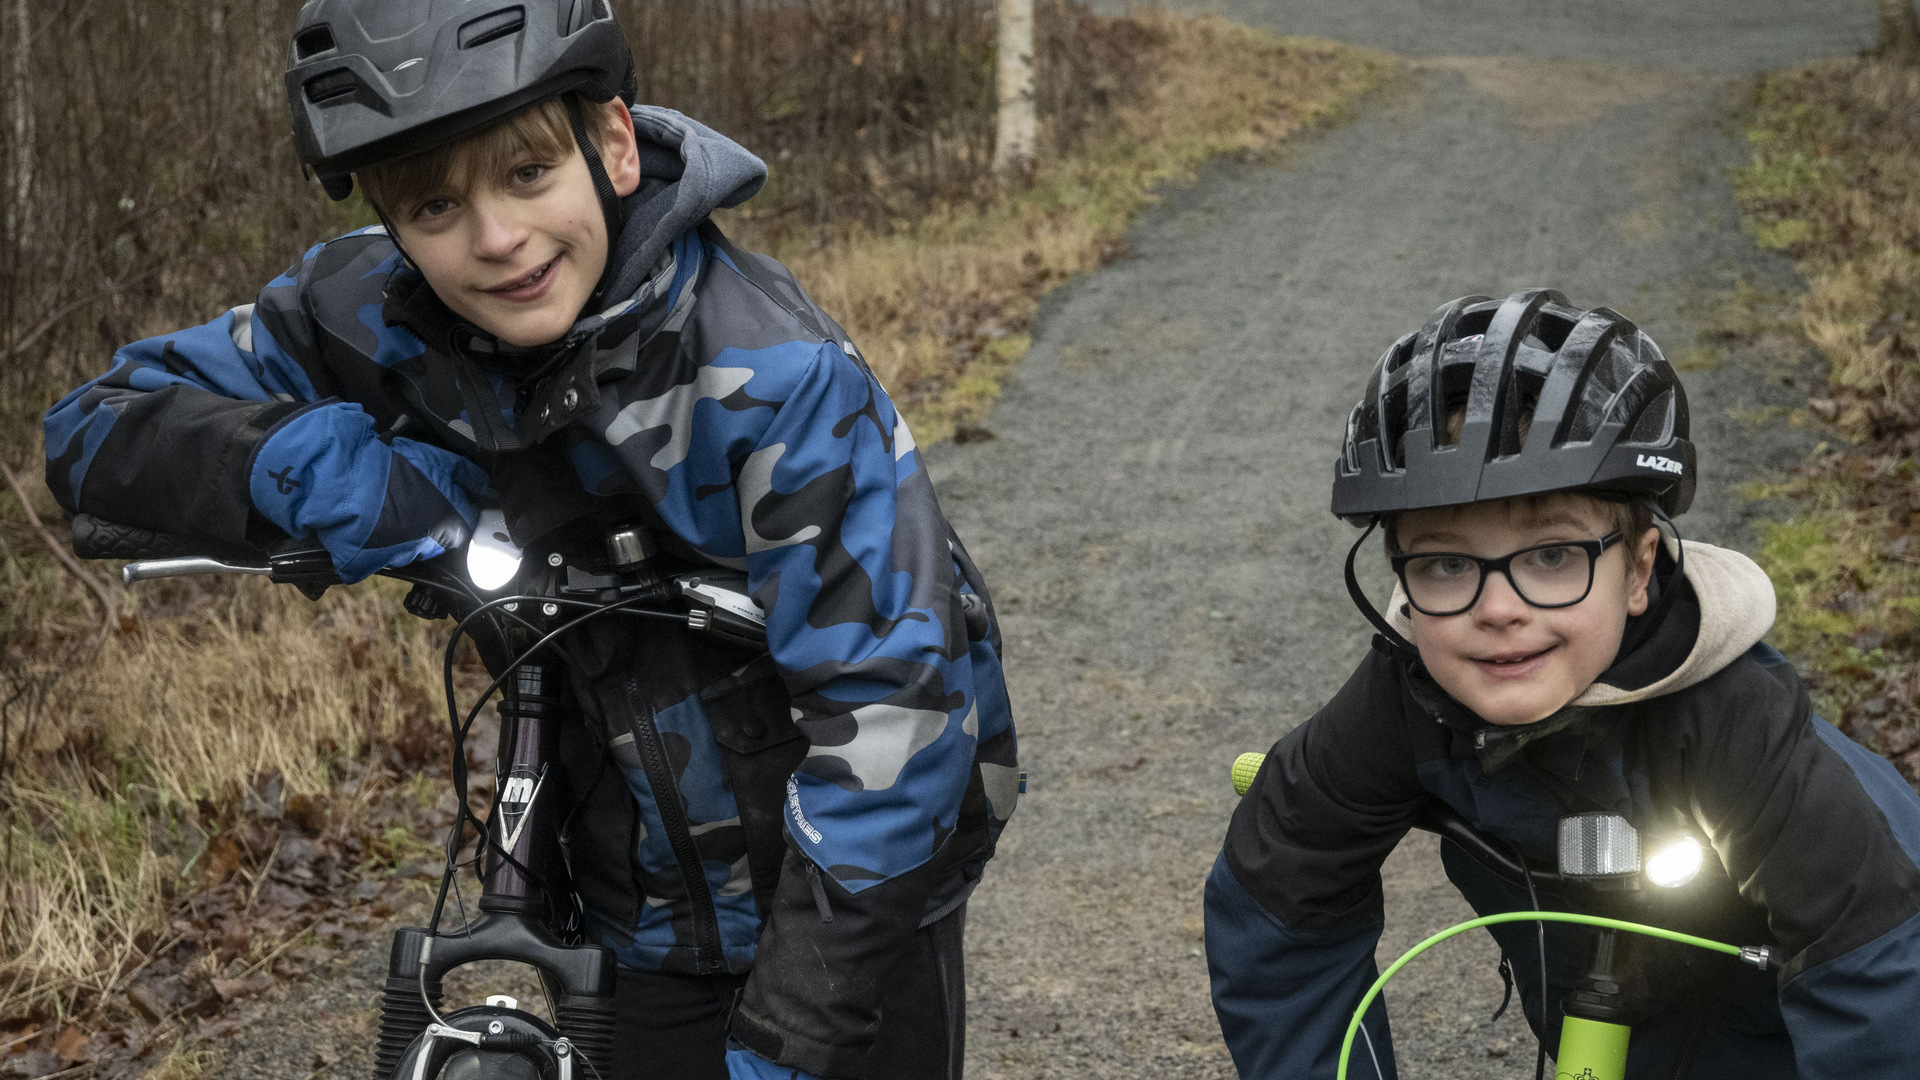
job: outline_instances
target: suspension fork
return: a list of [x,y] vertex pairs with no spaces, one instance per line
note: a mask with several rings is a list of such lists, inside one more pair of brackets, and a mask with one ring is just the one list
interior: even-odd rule
[[483,889],[477,917],[463,928],[437,936],[420,927],[404,927],[394,934],[383,998],[375,1077],[388,1079],[441,1004],[442,977],[451,969],[482,959],[517,961],[537,968],[553,1000],[557,1030],[598,1070],[612,1059],[615,1042],[615,962],[611,950],[594,944],[571,945],[552,929],[553,917],[571,903],[565,894],[548,896],[546,888],[570,889],[558,847],[557,829],[563,822],[562,778],[557,767],[559,732],[567,714],[561,687],[562,669],[556,661],[529,661],[504,683],[498,710],[501,720],[493,811],[483,845]]

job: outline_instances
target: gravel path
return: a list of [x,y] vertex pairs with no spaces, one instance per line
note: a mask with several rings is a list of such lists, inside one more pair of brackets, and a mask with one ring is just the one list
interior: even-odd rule
[[[1740,232],[1724,176],[1742,153],[1723,128],[1736,74],[1854,50],[1871,41],[1875,10],[1864,0],[1616,0],[1227,0],[1207,8],[1250,23],[1368,44],[1425,59],[1356,122],[1307,142],[1282,166],[1220,165],[1169,198],[1133,231],[1133,257],[1057,292],[1043,309],[1031,353],[989,421],[995,440],[928,451],[944,504],[997,588],[1030,791],[971,910],[969,1077],[1227,1078],[1233,1074],[1207,1000],[1199,894],[1234,802],[1225,777],[1233,753],[1264,747],[1322,703],[1356,663],[1366,637],[1339,584],[1339,560],[1353,534],[1324,511],[1339,429],[1373,358],[1440,303],[1457,295],[1550,284],[1584,305],[1608,303],[1639,321],[1675,355],[1697,338],[1696,311],[1736,277],[1775,288],[1792,282],[1789,266],[1758,253]],[[1530,1076],[1532,1045],[1514,1011],[1490,1025],[1500,986],[1490,942],[1466,936],[1407,970],[1391,995],[1404,1076]],[[244,1032],[224,1047],[220,1076],[364,1076],[372,1054],[371,1000],[385,957],[377,948],[243,1009]],[[1731,415],[1794,399],[1773,377],[1788,359],[1740,357],[1687,376],[1706,463],[1688,534],[1744,547],[1750,510],[1731,491],[1740,481],[1792,462],[1805,439]],[[1434,842],[1416,834],[1389,860],[1386,959],[1468,912],[1439,872]]]
[[[1740,231],[1724,174],[1743,154],[1725,128],[1739,73],[1857,49],[1872,40],[1874,6],[1863,2],[1439,2],[1226,0],[1207,9],[1288,32],[1326,35],[1421,57],[1405,84],[1355,121],[1295,151],[1284,167],[1223,164],[1169,199],[1133,231],[1133,257],[1056,293],[1042,312],[1031,353],[989,421],[995,440],[930,451],[940,494],[999,595],[1030,791],[971,910],[969,1075],[975,1078],[1233,1076],[1207,998],[1199,894],[1234,802],[1226,772],[1234,752],[1264,748],[1334,692],[1358,659],[1367,636],[1341,585],[1339,562],[1354,534],[1326,512],[1332,461],[1346,412],[1384,346],[1453,296],[1549,284],[1584,306],[1606,303],[1636,319],[1675,356],[1697,343],[1697,314],[1737,276],[1766,288],[1790,284],[1790,266],[1758,252]],[[1534,1047],[1516,1010],[1490,1025],[1501,990],[1490,939],[1465,937],[1408,969],[1391,993],[1404,1076],[1530,1077]],[[1791,358],[1740,356],[1686,376],[1705,464],[1687,535],[1747,547],[1750,508],[1732,490],[1741,481],[1793,462],[1805,437],[1732,416],[1794,399],[1777,378]],[[1390,860],[1383,963],[1434,930],[1472,915],[1440,874],[1434,841],[1416,834]]]

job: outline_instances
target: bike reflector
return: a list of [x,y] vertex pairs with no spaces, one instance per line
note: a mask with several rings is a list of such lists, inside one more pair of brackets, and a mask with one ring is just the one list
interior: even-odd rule
[[1641,868],[1638,831],[1623,817],[1614,814],[1586,813],[1562,818],[1558,824],[1559,868],[1563,875],[1583,878],[1610,877],[1637,874]]

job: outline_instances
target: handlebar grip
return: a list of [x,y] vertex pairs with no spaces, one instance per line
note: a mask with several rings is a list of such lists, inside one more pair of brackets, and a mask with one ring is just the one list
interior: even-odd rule
[[1263,753],[1249,752],[1237,755],[1231,770],[1232,783],[1236,795],[1242,796],[1246,794],[1268,755]]
[[207,554],[205,542],[189,540],[148,529],[111,522],[83,513],[74,518],[72,526],[72,549],[80,558],[126,560],[188,557]]

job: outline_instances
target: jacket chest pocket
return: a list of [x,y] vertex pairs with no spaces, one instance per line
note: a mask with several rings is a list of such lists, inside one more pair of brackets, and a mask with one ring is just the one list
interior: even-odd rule
[[788,781],[810,746],[793,720],[789,695],[771,657],[764,655],[738,671],[701,691],[700,699],[720,749],[726,783],[735,799],[745,839],[756,909],[764,926],[786,848],[785,807]]

